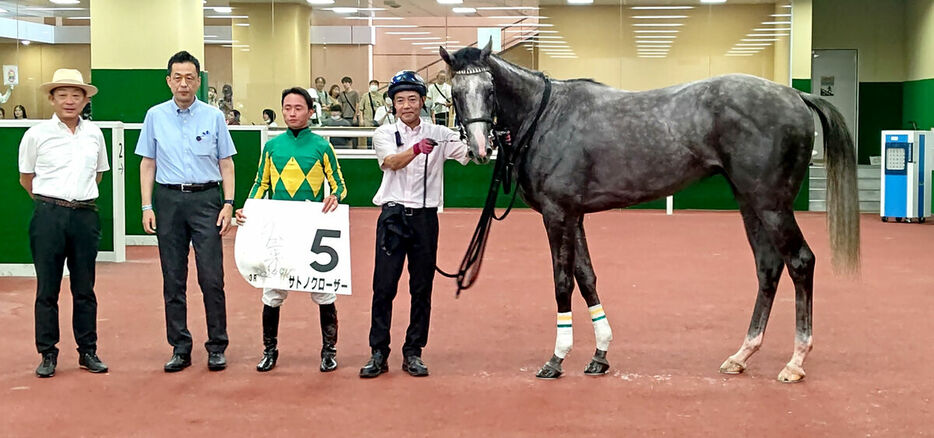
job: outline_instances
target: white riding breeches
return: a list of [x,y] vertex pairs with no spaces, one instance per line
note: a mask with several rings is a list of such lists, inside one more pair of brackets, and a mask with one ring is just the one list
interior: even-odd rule
[[[271,307],[280,307],[286,298],[287,298],[289,291],[280,289],[263,288],[262,303]],[[310,296],[313,301],[319,305],[326,305],[334,303],[336,300],[336,294],[332,293],[311,292]],[[297,292],[301,294],[306,292]]]

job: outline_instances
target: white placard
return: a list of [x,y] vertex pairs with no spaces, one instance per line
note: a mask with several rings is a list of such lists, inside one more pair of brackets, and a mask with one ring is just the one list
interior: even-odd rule
[[18,77],[18,65],[3,65],[3,81],[4,85],[9,86],[15,86],[19,84]]
[[235,258],[239,272],[253,287],[270,288],[307,292],[325,292],[347,295],[351,294],[351,270],[349,224],[349,209],[347,205],[338,205],[337,211],[322,213],[323,203],[258,199],[248,199],[244,205],[243,214],[246,218],[245,223],[238,227],[235,243]]

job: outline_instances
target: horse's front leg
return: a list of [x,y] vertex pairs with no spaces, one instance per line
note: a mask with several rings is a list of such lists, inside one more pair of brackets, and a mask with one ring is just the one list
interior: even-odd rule
[[587,375],[605,375],[610,367],[606,356],[610,341],[612,341],[612,332],[610,326],[596,290],[596,277],[593,269],[583,226],[583,215],[579,220],[576,229],[577,233],[575,241],[575,267],[574,272],[580,292],[586,302],[594,328],[596,348],[593,358],[584,371]]
[[573,345],[573,338],[571,308],[571,295],[573,291],[574,281],[575,249],[576,229],[579,217],[571,217],[566,213],[557,208],[550,208],[546,206],[542,212],[552,254],[556,302],[557,306],[557,333],[554,354],[550,360],[537,372],[536,377],[546,379],[554,379],[560,377],[563,372],[561,364]]

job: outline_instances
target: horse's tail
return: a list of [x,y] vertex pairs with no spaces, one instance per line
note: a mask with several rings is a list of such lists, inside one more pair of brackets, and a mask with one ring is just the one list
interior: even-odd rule
[[858,274],[860,267],[860,240],[859,207],[856,164],[853,140],[846,126],[843,116],[831,103],[817,96],[801,92],[800,96],[806,104],[816,112],[819,117],[823,132],[827,177],[827,218],[832,254],[832,262],[835,273]]

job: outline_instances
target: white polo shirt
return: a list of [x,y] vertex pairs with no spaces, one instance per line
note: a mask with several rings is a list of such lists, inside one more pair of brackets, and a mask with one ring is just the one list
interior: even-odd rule
[[[460,141],[458,134],[451,129],[422,120],[414,130],[399,120],[395,123],[381,126],[374,132],[373,143],[379,164],[383,172],[382,182],[373,200],[374,204],[381,205],[391,202],[400,203],[409,208],[423,208],[425,168],[425,160],[428,160],[427,171],[427,194],[424,207],[432,208],[440,206],[444,160],[453,159],[465,165],[469,160],[467,153],[468,149],[466,144]],[[383,167],[383,162],[386,157],[409,149],[424,138],[431,138],[439,143],[430,154],[420,154],[405,167],[395,170]],[[397,147],[396,132],[400,134],[402,145]]]
[[96,199],[99,193],[96,178],[97,173],[109,170],[109,162],[104,139],[101,130],[94,124],[80,118],[74,134],[54,113],[50,120],[43,121],[27,130],[21,141],[19,151],[19,173],[34,173],[33,193],[40,195],[71,201]]

